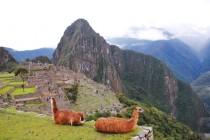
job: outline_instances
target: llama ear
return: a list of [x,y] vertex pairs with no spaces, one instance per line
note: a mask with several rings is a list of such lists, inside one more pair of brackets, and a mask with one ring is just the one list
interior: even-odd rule
[[136,110],[140,110],[142,108],[137,106],[135,108]]

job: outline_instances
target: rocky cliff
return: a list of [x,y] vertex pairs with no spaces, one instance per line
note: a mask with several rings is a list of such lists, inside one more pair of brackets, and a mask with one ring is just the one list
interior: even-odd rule
[[15,64],[17,63],[15,59],[11,56],[7,50],[2,47],[0,47],[0,71],[10,70],[13,66],[14,67]]
[[[57,65],[64,65],[77,72],[81,72],[85,74],[90,78],[107,85],[115,91],[124,93],[131,98],[149,104],[153,105],[164,111],[173,115],[183,121],[189,125],[195,127],[199,118],[203,113],[203,107],[196,95],[191,90],[190,86],[185,86],[180,88],[180,84],[166,66],[158,60],[153,57],[131,51],[121,50],[116,46],[110,45],[97,33],[93,30],[87,21],[83,19],[79,19],[66,29],[53,55],[53,62]],[[181,104],[188,106],[183,108],[179,104]],[[186,95],[182,97],[182,93]],[[193,96],[193,100],[189,99]],[[198,104],[194,104],[194,102],[198,102]]]
[[183,80],[189,83],[200,75],[201,71],[201,65],[200,61],[193,50],[186,44],[180,40],[175,38],[166,40],[158,40],[154,41],[148,40],[143,40],[131,38],[127,38],[126,37],[122,38],[114,38],[107,40],[112,43],[121,45],[123,49],[134,50],[132,51],[141,52],[150,55],[160,60],[166,64],[175,75],[178,79]]

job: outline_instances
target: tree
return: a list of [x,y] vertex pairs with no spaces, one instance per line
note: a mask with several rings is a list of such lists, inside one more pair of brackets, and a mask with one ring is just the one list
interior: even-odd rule
[[22,86],[21,86],[23,90],[24,93],[24,87],[25,87],[24,83],[27,77],[28,71],[27,69],[23,68],[18,68],[15,72],[15,76],[18,76],[18,74],[21,78],[23,82]]

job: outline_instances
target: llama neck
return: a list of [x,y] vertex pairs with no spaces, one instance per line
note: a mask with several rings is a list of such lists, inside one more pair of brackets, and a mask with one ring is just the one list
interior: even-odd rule
[[138,125],[137,124],[139,117],[139,112],[135,110],[134,110],[130,119],[134,124],[134,125]]
[[54,98],[52,98],[51,101],[51,109],[54,116],[55,114],[56,113],[58,109],[57,108],[56,102]]

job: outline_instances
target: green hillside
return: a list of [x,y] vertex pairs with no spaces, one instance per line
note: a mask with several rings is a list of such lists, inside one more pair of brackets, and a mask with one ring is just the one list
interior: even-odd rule
[[173,117],[172,117],[152,106],[149,106],[138,102],[133,100],[131,100],[126,97],[122,95],[118,95],[120,102],[126,106],[127,108],[128,106],[128,111],[126,111],[120,115],[130,116],[132,106],[141,106],[145,110],[143,114],[140,115],[140,118],[138,124],[152,127],[154,131],[154,136],[155,140],[200,140],[200,137],[195,133],[187,126],[179,122]]

